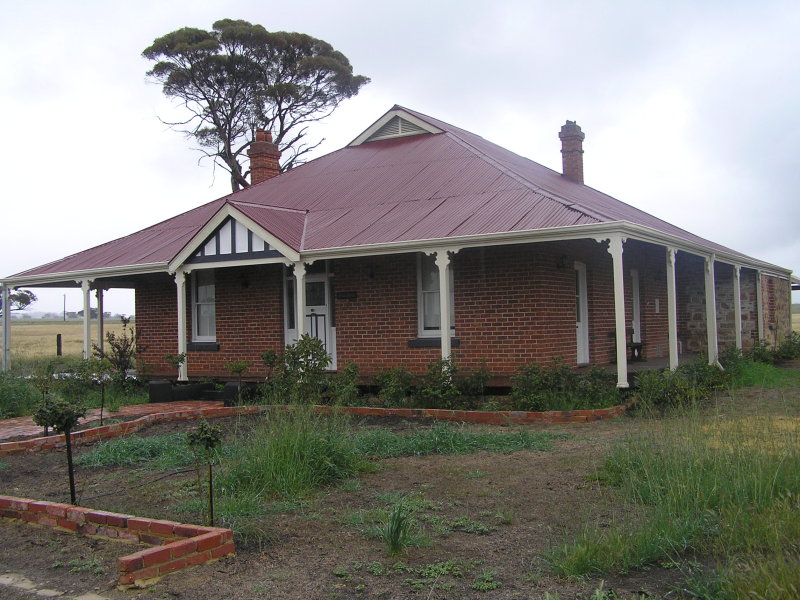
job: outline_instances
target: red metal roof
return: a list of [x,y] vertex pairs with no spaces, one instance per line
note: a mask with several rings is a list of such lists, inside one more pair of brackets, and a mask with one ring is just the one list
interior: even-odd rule
[[19,277],[168,262],[175,258],[191,239],[227,202],[290,247],[299,252],[332,248],[555,228],[583,224],[629,221],[717,251],[735,254],[732,250],[701,238],[587,186],[570,181],[554,171],[511,152],[476,135],[433,118],[400,107],[396,107],[444,131],[348,146],[276,177],[207,204],[136,233],[13,276]]

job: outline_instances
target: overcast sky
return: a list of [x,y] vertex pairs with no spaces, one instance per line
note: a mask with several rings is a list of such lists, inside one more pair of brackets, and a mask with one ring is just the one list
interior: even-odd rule
[[[477,1],[272,1],[139,0],[135,2],[33,0],[23,3],[0,0],[0,103],[4,119],[0,149],[2,213],[0,275],[7,276],[130,233],[229,192],[226,174],[199,160],[188,141],[158,121],[176,109],[144,75],[150,64],[140,54],[155,38],[184,26],[208,29],[219,18],[241,18],[274,30],[300,31],[328,41],[350,59],[356,73],[371,77],[372,82],[311,133],[325,139],[322,154],[342,147],[396,103],[460,126],[551,168],[561,171],[559,129],[566,119],[576,120],[585,133],[585,182],[591,186],[697,234],[757,258],[800,271],[800,172],[797,149],[800,119],[800,1],[633,1],[575,2],[567,0]],[[61,311],[62,291],[35,290],[40,298],[34,311]],[[129,293],[109,292],[105,309],[129,314],[133,309]],[[81,309],[80,292],[68,292],[67,310]]]

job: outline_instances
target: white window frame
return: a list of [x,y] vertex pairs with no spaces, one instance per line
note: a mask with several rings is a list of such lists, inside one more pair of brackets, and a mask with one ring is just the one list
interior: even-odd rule
[[[441,327],[429,329],[425,329],[424,324],[424,312],[425,304],[423,301],[424,294],[430,294],[435,293],[438,298],[439,290],[438,268],[436,267],[435,258],[424,254],[418,254],[417,259],[417,289],[418,337],[441,337]],[[436,290],[423,290],[423,278],[422,274],[423,264],[423,258],[431,261],[436,274]],[[455,332],[454,287],[454,282],[452,262],[448,269],[450,300],[450,305],[451,337]],[[438,299],[435,306],[439,306]]]
[[[196,342],[216,342],[216,312],[215,308],[216,302],[216,296],[214,272],[211,268],[192,272],[192,283],[191,287],[192,293],[192,340]],[[200,301],[198,299],[197,289],[200,283],[200,274],[210,276],[212,282],[211,284],[214,288],[214,301],[201,303],[205,305],[213,307],[214,323],[214,335],[200,335],[198,332],[198,322]]]

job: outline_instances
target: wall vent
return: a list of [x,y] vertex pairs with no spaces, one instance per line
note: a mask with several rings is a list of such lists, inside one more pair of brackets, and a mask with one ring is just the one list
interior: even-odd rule
[[428,130],[396,115],[368,138],[365,142],[368,142],[401,137],[426,133],[430,133]]

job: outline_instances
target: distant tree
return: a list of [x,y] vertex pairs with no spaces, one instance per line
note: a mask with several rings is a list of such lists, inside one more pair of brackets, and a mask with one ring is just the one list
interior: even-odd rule
[[[14,311],[23,310],[29,306],[34,302],[37,301],[37,296],[29,290],[16,290],[9,293],[9,310]],[[2,314],[3,309],[2,296],[0,296],[0,314]]]
[[147,74],[161,84],[165,95],[179,100],[190,114],[186,120],[168,123],[196,141],[202,152],[230,173],[233,191],[249,185],[245,168],[246,153],[257,127],[272,131],[283,158],[281,169],[285,171],[303,162],[303,157],[321,143],[306,144],[307,125],[331,114],[342,101],[357,94],[362,86],[370,81],[367,77],[355,75],[348,59],[326,42],[305,34],[292,32],[269,32],[264,27],[241,20],[222,19],[214,23],[211,31],[187,27],[174,31],[156,39],[143,53],[144,58],[157,62]]

